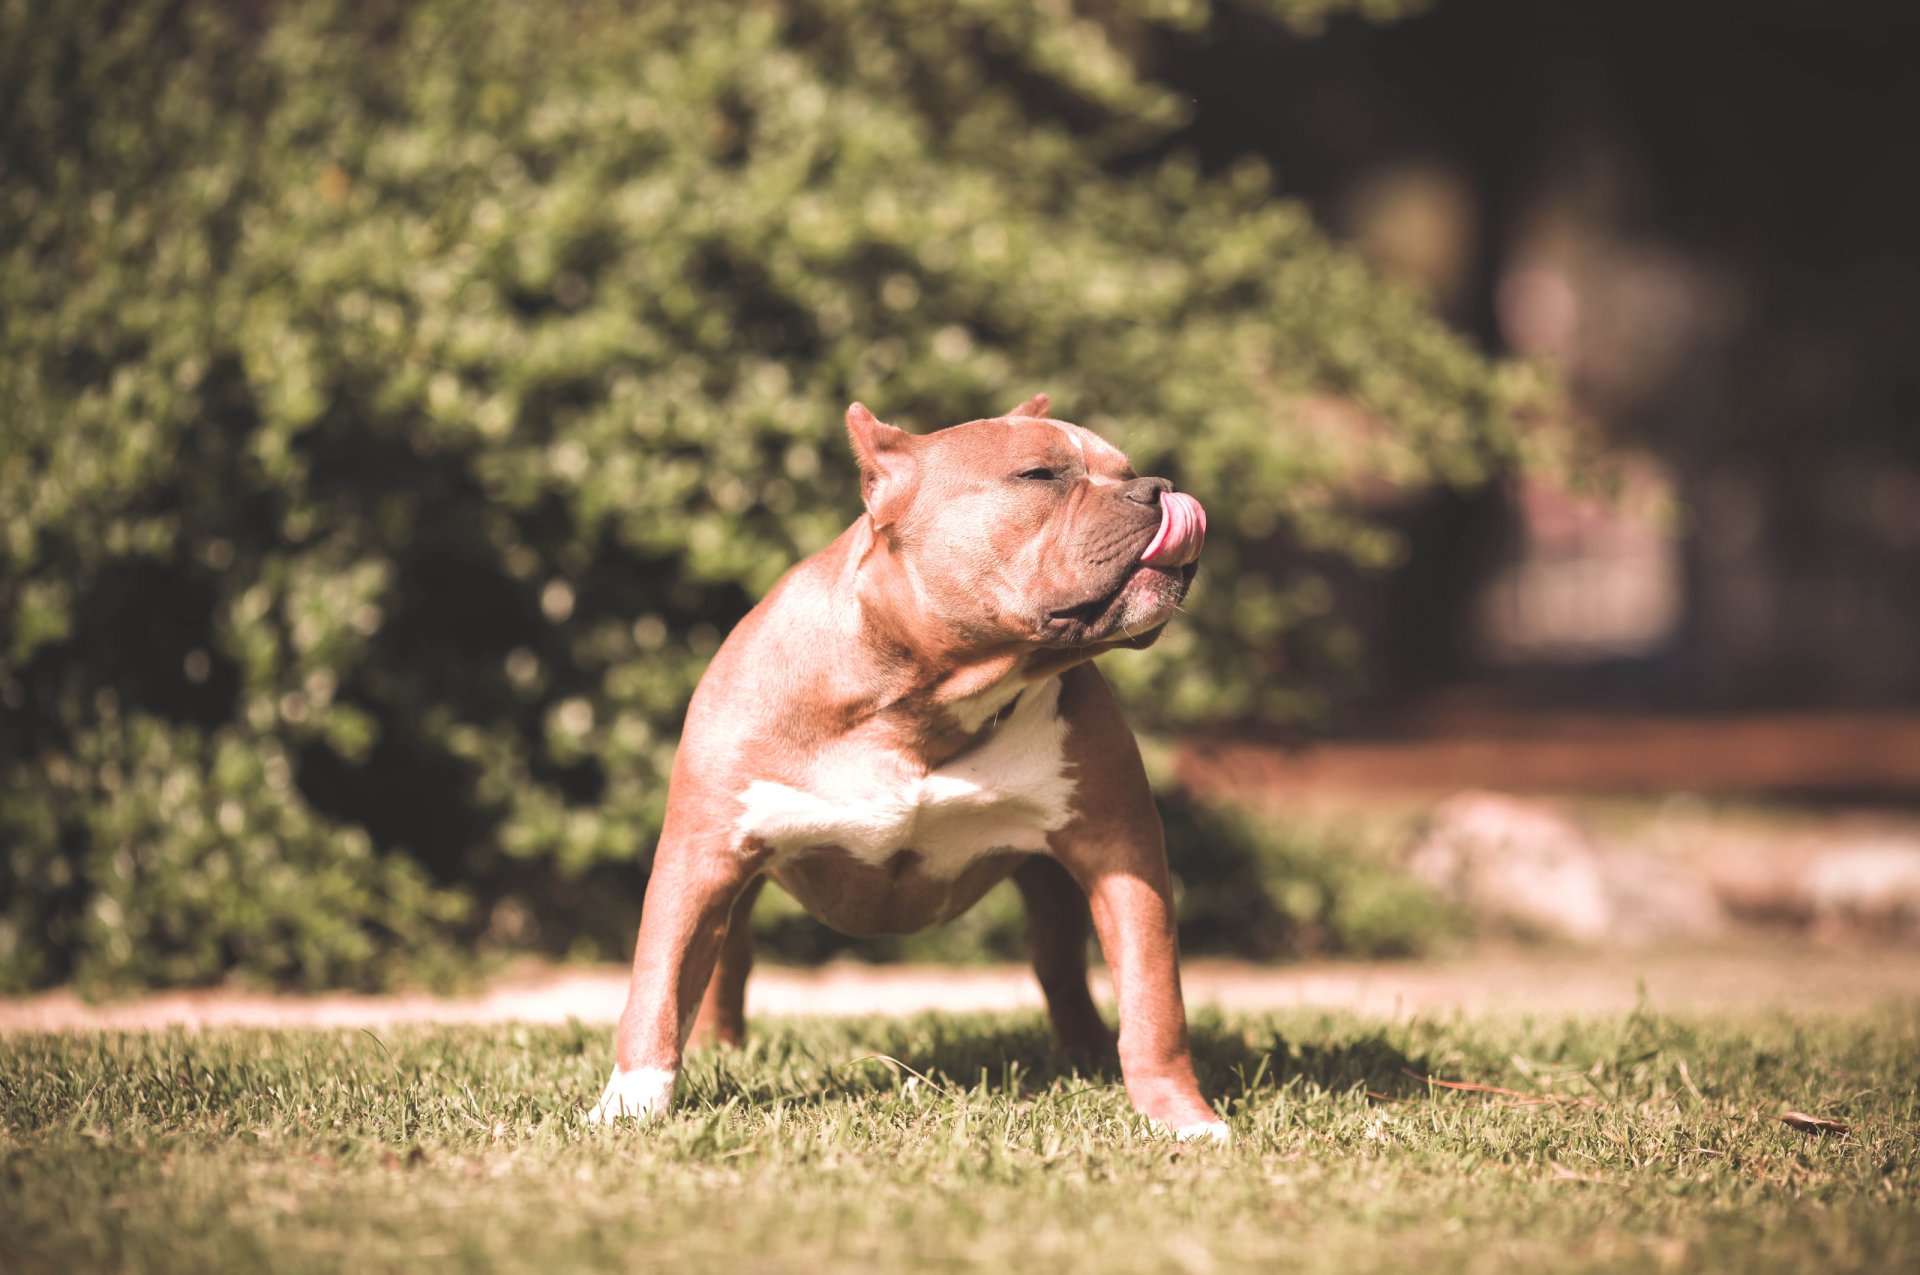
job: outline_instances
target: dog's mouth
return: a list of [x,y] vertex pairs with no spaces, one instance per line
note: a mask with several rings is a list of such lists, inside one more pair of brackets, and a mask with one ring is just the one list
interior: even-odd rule
[[1044,636],[1050,645],[1074,647],[1113,642],[1147,646],[1175,613],[1197,571],[1197,563],[1190,562],[1177,567],[1134,565],[1115,587],[1091,599],[1048,610]]
[[1091,626],[1113,602],[1120,590],[1116,589],[1111,592],[1086,603],[1054,609],[1048,613],[1050,624]]
[[1071,647],[1118,643],[1137,647],[1150,645],[1181,604],[1195,574],[1206,532],[1206,514],[1199,502],[1190,496],[1169,491],[1160,495],[1158,524],[1149,541],[1123,569],[1114,585],[1097,596],[1050,609],[1044,627],[1048,643]]

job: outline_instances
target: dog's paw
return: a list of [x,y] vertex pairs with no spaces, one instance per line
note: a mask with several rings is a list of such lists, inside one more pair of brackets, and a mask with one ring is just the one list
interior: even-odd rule
[[670,1107],[676,1078],[675,1071],[652,1068],[639,1068],[629,1071],[616,1067],[599,1099],[585,1116],[589,1124],[608,1124],[621,1119],[651,1120],[664,1115]]
[[1229,1127],[1224,1121],[1215,1120],[1185,1125],[1173,1130],[1173,1136],[1180,1142],[1204,1142],[1216,1145],[1229,1145],[1233,1139]]
[[1217,1120],[1192,1122],[1176,1126],[1157,1118],[1150,1120],[1150,1127],[1156,1135],[1175,1139],[1180,1142],[1193,1142],[1224,1146],[1231,1144],[1232,1136],[1229,1127],[1224,1121]]

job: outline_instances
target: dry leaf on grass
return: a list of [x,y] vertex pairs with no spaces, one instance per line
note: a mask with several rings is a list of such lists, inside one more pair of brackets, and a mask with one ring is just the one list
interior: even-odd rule
[[1803,1132],[1818,1134],[1835,1133],[1846,1134],[1851,1132],[1851,1126],[1843,1122],[1825,1119],[1798,1112],[1791,1111],[1776,1117],[1782,1122]]

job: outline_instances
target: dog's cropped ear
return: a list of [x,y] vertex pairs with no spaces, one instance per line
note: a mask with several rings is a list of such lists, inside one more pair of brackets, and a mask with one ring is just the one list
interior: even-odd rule
[[860,472],[862,496],[875,525],[883,527],[896,520],[904,509],[915,475],[912,435],[878,420],[862,403],[854,402],[848,409],[846,419],[849,438]]
[[1047,418],[1050,408],[1050,398],[1043,391],[1003,414],[1007,417],[1030,417]]

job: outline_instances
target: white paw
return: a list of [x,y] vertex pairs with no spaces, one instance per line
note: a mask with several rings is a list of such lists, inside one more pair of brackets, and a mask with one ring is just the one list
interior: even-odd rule
[[1202,1122],[1183,1126],[1173,1131],[1173,1136],[1180,1142],[1207,1142],[1217,1145],[1229,1145],[1232,1139],[1230,1129],[1224,1121]]
[[587,1123],[607,1124],[619,1119],[628,1118],[645,1121],[664,1115],[670,1106],[677,1072],[655,1068],[638,1068],[628,1072],[616,1066],[599,1100],[586,1115]]

